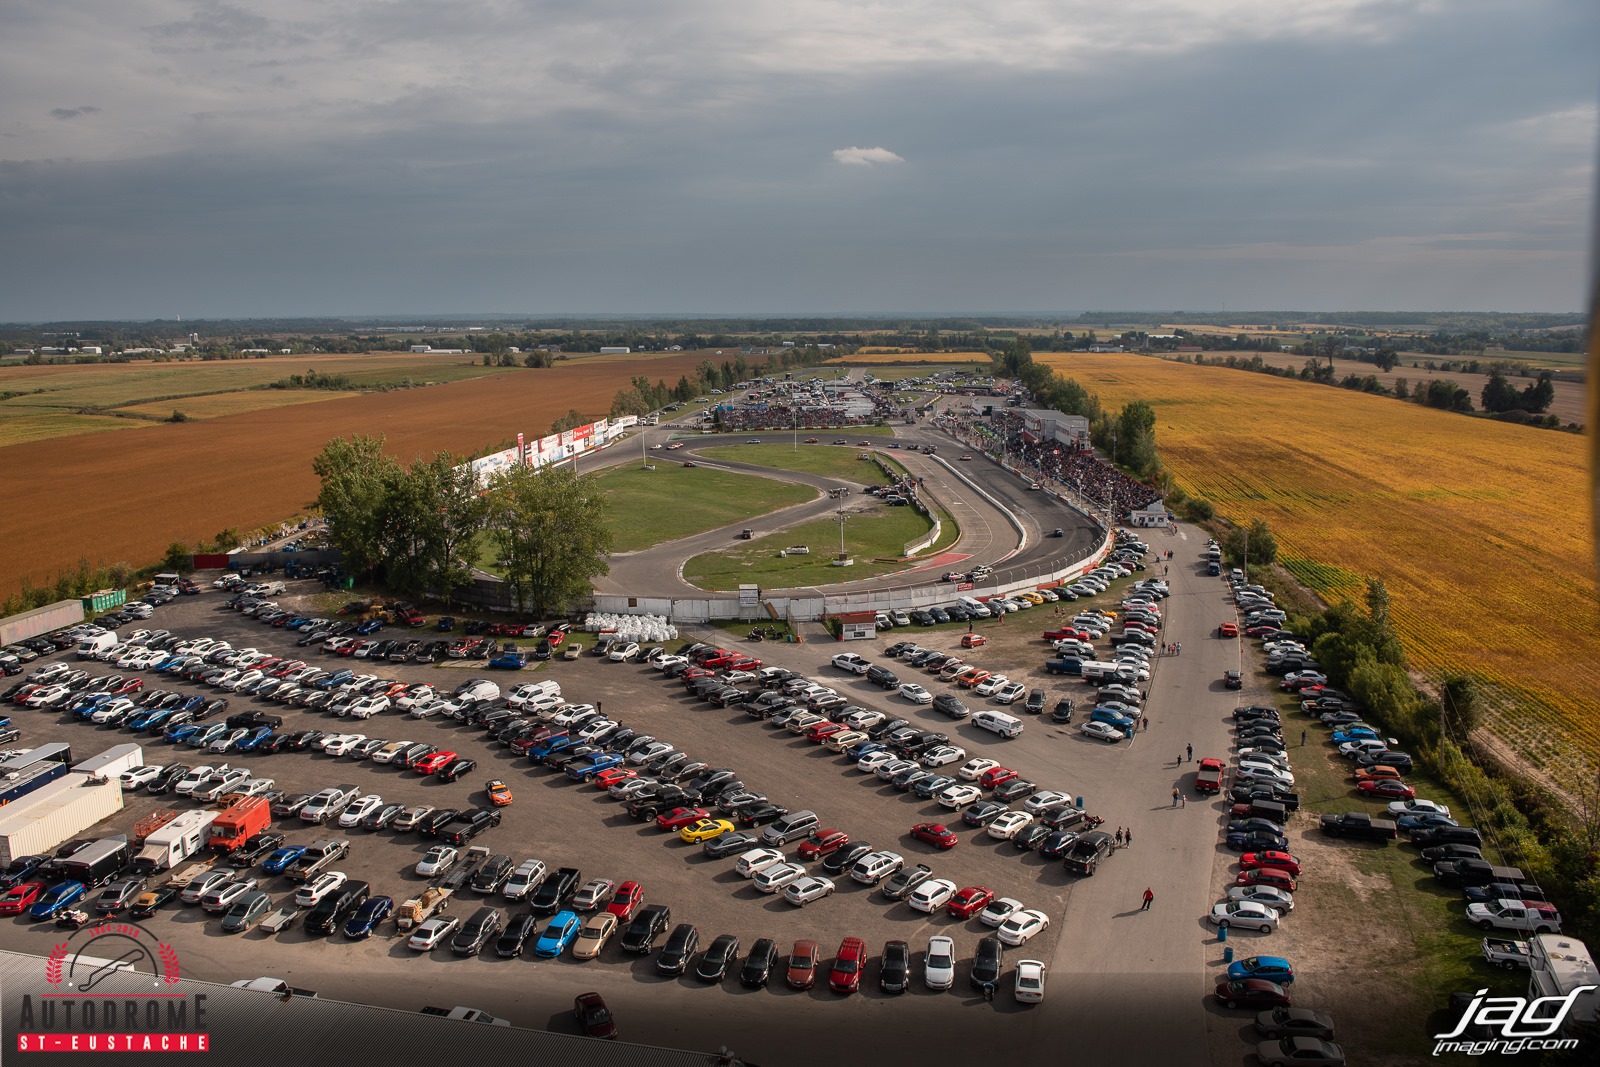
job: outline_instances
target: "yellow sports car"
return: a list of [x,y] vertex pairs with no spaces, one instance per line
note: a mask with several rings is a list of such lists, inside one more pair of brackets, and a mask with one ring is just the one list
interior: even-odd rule
[[730,820],[703,818],[682,828],[678,833],[682,841],[693,844],[704,841],[734,830],[734,825]]
[[619,917],[609,912],[600,912],[590,916],[579,931],[571,951],[573,958],[587,960],[597,957],[604,945],[617,929]]

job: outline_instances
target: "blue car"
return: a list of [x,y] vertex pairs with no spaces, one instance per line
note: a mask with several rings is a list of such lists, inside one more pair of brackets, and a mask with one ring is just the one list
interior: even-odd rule
[[151,713],[142,729],[144,733],[153,734],[162,732],[171,718],[178,713],[178,709],[160,709]]
[[566,767],[565,772],[569,778],[586,782],[591,781],[601,772],[614,767],[622,766],[625,761],[623,755],[615,753],[598,752],[589,756],[581,758]]
[[264,873],[271,875],[281,875],[297,860],[306,852],[308,846],[288,846],[276,850],[267,857],[262,866]]
[[184,742],[205,728],[205,724],[199,723],[183,723],[174,727],[170,727],[163,732],[163,740],[170,744],[178,744]]
[[84,883],[76,881],[66,881],[51,888],[41,895],[29,909],[30,917],[38,919],[51,919],[62,910],[77,902],[86,895],[88,888]]
[[870,740],[860,742],[850,747],[845,754],[852,760],[858,762],[871,753],[886,748],[882,743]]
[[534,949],[535,955],[542,958],[555,958],[561,955],[575,939],[581,926],[581,921],[575,913],[569,910],[563,910],[552,919],[537,940]]
[[335,687],[354,677],[354,671],[346,668],[317,679],[311,683],[314,688],[321,690],[330,690]]
[[1291,963],[1285,958],[1273,956],[1255,956],[1236,960],[1228,966],[1227,977],[1229,981],[1253,979],[1260,979],[1284,986],[1292,984],[1295,976]]
[[1133,719],[1115,710],[1104,707],[1097,707],[1091,712],[1090,721],[1105,723],[1122,730],[1128,730],[1133,728],[1135,724]]
[[127,729],[137,732],[143,730],[150,725],[150,721],[159,713],[154,710],[146,710],[130,716],[123,724]]
[[520,651],[501,655],[489,661],[486,665],[492,669],[520,670],[526,666],[526,655]]
[[1396,819],[1397,827],[1401,832],[1410,832],[1418,830],[1460,825],[1452,818],[1437,812],[1413,813],[1400,816]]
[[1355,727],[1336,731],[1332,736],[1332,740],[1335,745],[1340,745],[1352,741],[1366,739],[1381,739],[1376,731],[1367,727]]
[[393,898],[386,896],[368,898],[346,922],[343,932],[347,939],[366,939],[374,928],[390,914],[393,906]]
[[355,633],[364,636],[377,632],[384,625],[381,619],[375,618],[366,621],[360,624],[356,628]]
[[264,741],[273,734],[272,728],[268,726],[261,726],[234,745],[235,751],[246,752],[253,751]]
[[197,694],[188,698],[181,704],[177,706],[175,710],[196,713],[207,703],[208,699],[205,695]]
[[573,739],[566,735],[559,735],[547,739],[529,750],[527,754],[531,761],[538,762],[550,755],[573,745]]

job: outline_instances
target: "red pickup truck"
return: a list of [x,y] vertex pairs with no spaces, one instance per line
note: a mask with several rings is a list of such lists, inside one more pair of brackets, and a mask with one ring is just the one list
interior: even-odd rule
[[1195,790],[1202,794],[1215,794],[1220,791],[1224,765],[1220,759],[1210,758],[1205,758],[1199,761],[1195,781]]

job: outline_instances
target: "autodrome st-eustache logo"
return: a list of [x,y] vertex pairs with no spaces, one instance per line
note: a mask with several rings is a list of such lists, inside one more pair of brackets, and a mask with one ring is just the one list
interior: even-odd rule
[[[209,1034],[203,1029],[206,995],[177,992],[181,971],[177,950],[134,922],[111,922],[83,928],[68,941],[55,945],[43,966],[47,992],[21,994],[17,1020],[17,1051],[154,1052],[210,1051]],[[118,979],[113,993],[106,982],[115,975]]]

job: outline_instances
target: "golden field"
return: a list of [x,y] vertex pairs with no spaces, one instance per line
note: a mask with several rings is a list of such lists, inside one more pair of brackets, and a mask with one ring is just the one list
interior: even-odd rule
[[1062,355],[1037,357],[1097,394],[1110,411],[1133,399],[1146,399],[1156,408],[1158,444],[1165,462],[1185,492],[1208,499],[1231,521],[1266,520],[1278,538],[1281,561],[1326,598],[1359,597],[1366,577],[1382,577],[1392,594],[1394,619],[1414,665],[1426,671],[1458,670],[1488,681],[1497,700],[1493,729],[1555,778],[1574,765],[1572,747],[1600,760],[1600,635],[1584,438],[1464,417],[1389,399],[1224,368],[1200,367],[1134,355]]
[[987,353],[975,351],[967,352],[946,351],[938,352],[919,352],[912,350],[866,346],[849,356],[827,361],[831,364],[862,365],[884,363],[915,363],[919,364],[968,363],[976,362],[988,365],[992,362]]

